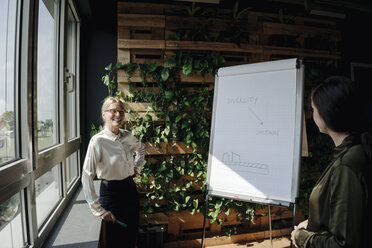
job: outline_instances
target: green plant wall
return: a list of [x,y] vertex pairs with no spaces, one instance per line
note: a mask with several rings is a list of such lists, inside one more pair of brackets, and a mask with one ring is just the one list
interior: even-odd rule
[[[124,70],[130,86],[129,94],[123,97],[120,91],[115,93],[125,102],[144,102],[151,103],[144,116],[137,115],[134,120],[129,120],[124,123],[124,128],[128,128],[139,140],[157,145],[161,142],[168,144],[175,142],[183,142],[187,147],[191,147],[193,152],[189,154],[177,154],[170,152],[149,158],[136,182],[146,197],[143,207],[144,214],[174,211],[189,210],[192,214],[198,212],[204,213],[204,198],[211,123],[211,114],[213,95],[213,90],[209,90],[208,85],[203,83],[192,91],[185,91],[180,80],[180,73],[187,76],[197,73],[203,75],[212,74],[224,64],[224,58],[217,53],[210,53],[203,57],[194,57],[186,51],[179,50],[174,56],[165,59],[165,67],[156,63],[142,64],[135,63],[110,65],[105,69],[109,72],[101,79],[109,87],[109,94],[113,94],[113,90],[116,86],[115,77],[118,70]],[[305,101],[306,125],[309,142],[309,157],[302,159],[300,187],[299,207],[306,217],[308,201],[311,190],[322,170],[327,165],[332,149],[332,144],[326,136],[319,134],[316,126],[312,120],[309,105],[309,97],[311,88],[320,82],[326,68],[324,65],[313,65],[309,64],[306,70]],[[225,219],[217,218],[221,212],[229,215],[230,209],[234,209],[237,214],[238,221],[252,221],[255,214],[255,209],[264,207],[261,205],[215,197],[210,199],[207,212],[211,223],[215,221],[222,226]],[[143,90],[135,90],[134,86],[130,79],[136,71],[142,78],[141,86]],[[92,125],[92,135],[100,129]],[[156,115],[156,121],[152,117]],[[231,230],[227,233],[232,234]]]

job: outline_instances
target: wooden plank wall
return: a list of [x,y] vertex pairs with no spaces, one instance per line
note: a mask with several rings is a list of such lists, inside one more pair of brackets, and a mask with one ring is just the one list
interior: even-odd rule
[[[227,57],[227,65],[239,64],[272,60],[284,57],[301,57],[317,61],[337,62],[341,57],[340,51],[335,50],[341,39],[341,33],[335,21],[313,19],[300,17],[284,16],[284,23],[278,22],[279,14],[256,12],[249,12],[247,20],[240,23],[243,32],[249,33],[249,39],[239,45],[233,42],[224,42],[185,40],[171,40],[177,30],[191,30],[198,26],[206,27],[209,33],[219,33],[233,26],[232,20],[215,18],[175,16],[174,11],[181,6],[177,5],[154,4],[148,3],[132,3],[118,2],[118,58],[122,63],[133,62],[147,62],[156,61],[162,63],[160,56],[162,51],[171,53],[175,50],[180,49],[193,50],[194,52],[219,51]],[[318,43],[323,40],[327,40],[337,46],[332,51]]]
[[[218,41],[204,40],[173,40],[177,32],[191,30],[197,27],[205,27],[211,35],[216,35],[232,27],[233,23],[231,19],[182,16],[174,13],[185,7],[178,5],[126,2],[118,2],[118,60],[123,64],[131,62],[140,63],[147,63],[155,61],[161,65],[165,64],[161,54],[166,56],[173,55],[177,49],[189,50],[196,55],[214,51],[220,52],[226,60],[226,66],[274,60],[285,58],[302,57],[307,61],[337,64],[342,57],[338,47],[341,39],[341,33],[335,21],[311,19],[302,17],[284,16],[281,23],[279,14],[256,12],[249,12],[247,19],[240,23],[240,28],[249,35],[238,44],[225,38]],[[148,224],[164,224],[169,237],[174,240],[191,237],[195,232],[200,233],[203,218],[201,214],[191,215],[187,212],[171,212],[168,217],[159,213],[145,218]],[[248,224],[251,230],[263,231],[268,228],[268,217],[257,210],[255,219],[253,223]],[[170,151],[170,145],[161,144],[156,147],[147,142],[146,151],[148,156],[162,155]],[[144,116],[149,103],[127,103],[126,108],[140,115]],[[281,211],[281,215],[273,215],[273,221],[290,221],[293,213],[287,209],[277,207],[273,212]],[[202,84],[202,78],[199,74],[187,77],[180,75],[182,83],[186,89],[189,85]],[[120,70],[118,76],[118,89],[127,94],[129,89],[127,76]],[[192,153],[192,149],[186,147],[182,142],[176,144],[175,153],[180,154]],[[217,233],[221,231],[221,227],[214,223],[206,226],[209,233]],[[140,86],[136,87],[136,83],[141,83],[141,78],[136,72],[130,80],[135,86],[135,90],[141,90]],[[227,221],[223,225],[236,225],[236,215],[233,213],[226,217]],[[213,89],[214,77],[209,75],[203,79],[209,88]],[[298,221],[302,220],[303,216],[299,213],[297,217]],[[321,42],[327,40],[327,45]]]

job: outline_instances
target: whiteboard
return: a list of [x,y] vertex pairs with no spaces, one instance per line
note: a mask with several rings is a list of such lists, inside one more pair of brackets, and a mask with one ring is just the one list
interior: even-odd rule
[[223,197],[259,203],[281,205],[288,206],[295,201],[298,194],[298,184],[301,149],[303,106],[304,67],[300,59],[287,59],[283,60],[243,65],[220,68],[216,74],[212,119],[212,123],[207,174],[207,195]]

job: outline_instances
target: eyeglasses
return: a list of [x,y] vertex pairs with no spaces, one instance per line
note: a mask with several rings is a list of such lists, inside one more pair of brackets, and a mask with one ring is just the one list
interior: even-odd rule
[[106,110],[105,111],[105,112],[109,112],[113,115],[117,115],[115,114],[119,113],[121,117],[122,116],[126,113],[122,110],[110,109]]

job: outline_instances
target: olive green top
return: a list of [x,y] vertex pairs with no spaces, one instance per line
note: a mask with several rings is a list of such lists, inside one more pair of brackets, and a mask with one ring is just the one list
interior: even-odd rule
[[309,216],[307,229],[302,229],[297,231],[295,237],[295,241],[298,247],[363,247],[363,221],[366,217],[368,189],[365,177],[367,166],[371,166],[367,157],[359,140],[353,136],[348,136],[339,146],[335,148],[332,161],[324,171],[314,187],[310,196],[309,203]]

